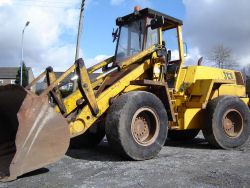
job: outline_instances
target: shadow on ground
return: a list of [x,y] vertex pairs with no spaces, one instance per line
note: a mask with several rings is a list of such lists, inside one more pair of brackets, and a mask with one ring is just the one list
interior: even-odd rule
[[49,169],[45,168],[42,168],[35,170],[22,175],[23,176],[18,177],[18,179],[20,179],[24,178],[38,175],[46,173],[50,172],[49,171]]
[[[94,161],[107,161],[118,162],[125,161],[127,160],[121,157],[114,151],[112,149],[109,145],[105,139],[104,141],[100,143],[100,144],[93,148],[88,149],[82,148],[84,149],[69,149],[66,154],[68,156],[76,159],[80,159]],[[204,140],[206,139],[199,138],[195,138],[195,139],[187,141],[175,141],[168,139],[166,141],[165,146],[170,147],[175,147],[197,149],[215,149]]]
[[125,161],[124,158],[121,157],[114,151],[112,149],[105,140],[100,143],[100,144],[93,148],[89,148],[85,149],[86,148],[80,149],[71,149],[70,147],[66,154],[68,156],[77,159],[81,159],[93,161],[107,161],[118,162]]
[[207,141],[203,138],[195,138],[192,140],[180,141],[176,141],[169,139],[166,140],[165,145],[165,146],[174,147],[179,147],[195,149],[217,149],[213,147],[214,146],[209,145]]

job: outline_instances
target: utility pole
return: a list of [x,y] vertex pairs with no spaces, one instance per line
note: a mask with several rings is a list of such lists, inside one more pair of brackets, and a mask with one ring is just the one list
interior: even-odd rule
[[21,55],[20,70],[20,86],[22,86],[22,72],[23,60],[24,62],[23,57],[23,48],[24,34],[25,29],[29,24],[31,22],[27,21],[25,25],[23,31],[22,29],[22,34],[21,49]]
[[[80,43],[82,31],[82,26],[83,18],[84,8],[85,0],[82,0],[80,15],[78,30],[77,43],[76,47],[75,62],[79,57]],[[74,80],[73,89],[73,93],[76,89],[77,83],[77,79]],[[75,73],[76,75],[76,70]]]

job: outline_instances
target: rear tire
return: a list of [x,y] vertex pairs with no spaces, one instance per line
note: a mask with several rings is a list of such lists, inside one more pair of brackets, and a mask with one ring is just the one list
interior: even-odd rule
[[134,91],[125,94],[119,97],[111,106],[107,115],[106,122],[106,133],[107,139],[110,145],[122,156],[129,159],[136,160],[143,160],[150,159],[156,156],[164,145],[167,135],[168,126],[168,122],[167,113],[164,106],[160,100],[153,94],[148,92],[140,91]]
[[77,149],[86,148],[92,148],[99,144],[103,139],[105,135],[104,122],[105,121],[98,121],[100,122],[95,122],[86,132],[81,135],[78,136],[71,139],[70,144],[71,148]]
[[198,134],[200,130],[198,129],[190,129],[188,130],[169,130],[168,133],[168,138],[172,140],[178,141],[191,140],[195,138]]
[[249,110],[247,106],[240,98],[232,96],[221,96],[209,102],[206,109],[206,116],[204,124],[202,131],[205,138],[210,144],[218,148],[230,149],[239,147],[243,145],[247,140],[249,136],[250,122],[250,114]]

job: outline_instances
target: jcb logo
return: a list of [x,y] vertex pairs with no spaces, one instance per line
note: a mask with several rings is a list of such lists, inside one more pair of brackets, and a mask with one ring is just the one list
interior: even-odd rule
[[232,73],[228,72],[223,72],[224,74],[224,79],[227,80],[233,80],[234,78]]

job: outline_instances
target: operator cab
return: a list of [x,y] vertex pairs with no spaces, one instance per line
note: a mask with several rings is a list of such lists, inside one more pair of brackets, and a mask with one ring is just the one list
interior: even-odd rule
[[117,36],[118,37],[115,55],[115,62],[118,63],[123,61],[142,51],[147,49],[157,44],[162,45],[162,31],[171,29],[175,28],[179,25],[182,25],[182,21],[169,16],[151,9],[147,8],[140,10],[139,7],[135,7],[134,13],[121,17],[117,18],[116,23],[119,28],[119,32]]

